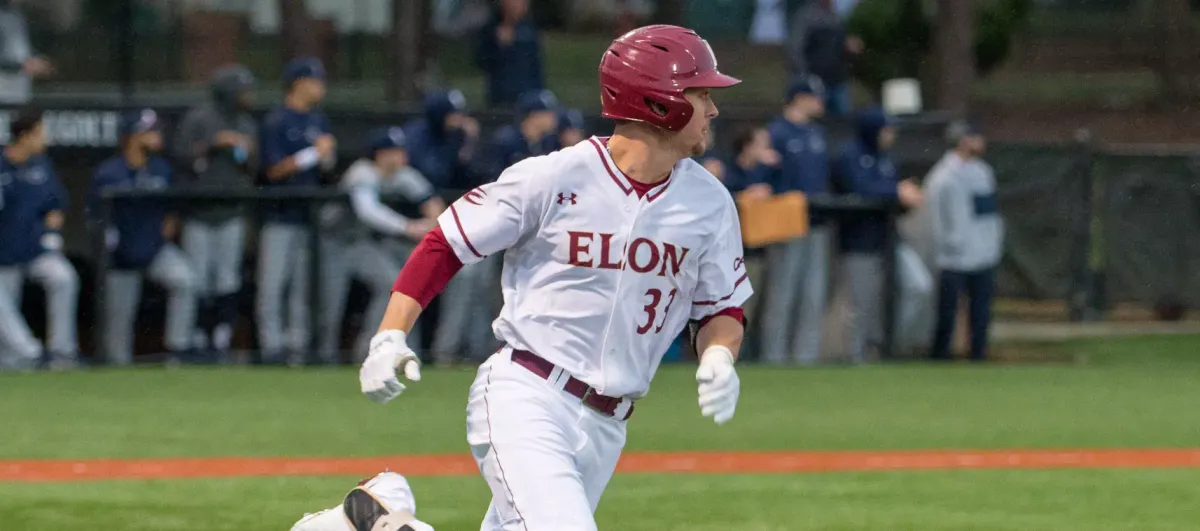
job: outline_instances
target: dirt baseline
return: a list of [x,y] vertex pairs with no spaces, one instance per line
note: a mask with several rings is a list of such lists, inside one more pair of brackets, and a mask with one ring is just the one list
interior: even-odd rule
[[[1096,450],[894,451],[890,452],[768,452],[763,453],[713,452],[677,453],[626,452],[618,466],[618,473],[685,473],[710,474],[915,470],[988,469],[1136,468],[1200,468],[1200,449],[1112,449]],[[388,469],[410,476],[472,476],[478,474],[475,464],[469,455],[451,454],[343,458],[296,457],[288,458],[219,457],[215,458],[32,460],[0,460],[0,482],[59,482],[122,479],[161,479],[275,476],[369,475]]]

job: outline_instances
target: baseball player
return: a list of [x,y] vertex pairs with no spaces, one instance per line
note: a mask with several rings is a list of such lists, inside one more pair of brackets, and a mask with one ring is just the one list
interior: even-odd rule
[[[45,154],[46,138],[41,111],[21,110],[10,123],[10,141],[0,155],[0,291],[0,369],[9,368],[28,369],[46,356],[52,368],[67,368],[77,363],[76,321],[79,281],[76,271],[62,253],[63,239],[60,232],[63,225],[67,194]],[[34,337],[20,311],[23,282],[28,277],[46,290],[48,336],[45,349]]]
[[[826,218],[810,214],[810,230],[807,236],[769,246],[767,250],[767,283],[771,288],[763,303],[762,336],[762,359],[771,364],[796,363],[810,366],[820,360],[822,331],[829,282],[830,228]],[[830,170],[825,130],[814,121],[824,113],[824,87],[816,76],[802,76],[792,80],[786,94],[783,112],[768,126],[773,147],[781,156],[780,168],[771,182],[774,193],[798,191],[811,196],[830,192]]]
[[[189,111],[180,125],[175,141],[174,155],[180,166],[189,169],[188,175],[200,186],[210,186],[225,189],[247,189],[253,187],[258,155],[258,126],[249,111],[253,102],[254,76],[244,66],[231,66],[215,71],[211,84],[211,101]],[[220,360],[227,360],[238,309],[237,294],[241,287],[241,269],[244,253],[244,209],[236,205],[210,206],[188,209],[181,237],[181,243],[195,269],[200,322],[194,337],[197,349],[211,346]]]
[[[259,261],[257,271],[257,296],[256,307],[259,347],[265,364],[301,363],[310,338],[309,323],[309,222],[305,203],[262,206],[261,214],[264,221],[259,240]],[[283,79],[287,90],[284,105],[270,113],[264,120],[260,145],[267,186],[320,185],[321,172],[331,170],[336,163],[336,144],[325,115],[316,108],[325,96],[325,72],[321,63],[315,58],[297,58],[286,64]],[[286,336],[283,309],[286,288],[287,303]]]
[[[340,327],[351,278],[356,277],[367,283],[371,291],[371,301],[365,313],[364,322],[375,323],[380,320],[388,302],[395,275],[421,238],[436,225],[436,218],[447,207],[427,180],[408,164],[405,135],[401,127],[384,127],[371,132],[368,137],[366,156],[354,162],[343,176],[340,186],[350,195],[350,209],[338,204],[330,205],[322,217],[327,227],[322,250],[324,273],[323,343],[318,351],[324,362],[334,362],[339,349]],[[422,217],[410,220],[381,200],[381,194],[400,193],[410,204],[419,205]],[[354,350],[356,364],[365,357],[374,330],[372,324],[364,327]]]
[[474,189],[452,204],[401,271],[389,307],[360,372],[361,390],[374,401],[387,402],[405,390],[397,371],[411,381],[420,380],[420,361],[406,343],[406,334],[423,308],[461,266],[503,251],[503,308],[492,329],[506,345],[480,367],[467,404],[467,441],[493,496],[481,530],[596,530],[593,514],[618,461],[636,400],[645,396],[663,355],[690,321],[701,363],[697,373],[700,412],[722,425],[734,416],[740,385],[734,366],[743,335],[742,306],[753,292],[744,272],[739,221],[733,200],[716,179],[690,158],[706,151],[707,128],[718,114],[710,89],[732,86],[740,81],[719,72],[710,45],[689,29],[657,24],[633,30],[613,41],[600,62],[600,81],[603,115],[616,121],[615,134],[514,164],[495,182]]
[[475,158],[480,130],[478,121],[467,114],[467,102],[460,90],[452,89],[431,92],[423,100],[424,117],[410,122],[404,126],[412,166],[419,171],[438,189],[462,187],[475,181],[471,166]]
[[[491,256],[468,267],[442,293],[443,305],[433,347],[434,361],[443,365],[453,364],[461,353],[463,359],[475,359],[486,356],[495,350],[494,338],[488,332],[487,324],[499,306],[499,286],[500,265],[499,256]],[[507,167],[528,157],[546,154],[556,149],[556,139],[558,100],[551,91],[539,90],[521,95],[517,102],[515,122],[501,126],[494,133],[487,152],[485,166],[482,172],[488,182],[494,181]]]
[[433,526],[416,519],[415,497],[405,477],[389,471],[364,480],[347,494],[342,503],[333,508],[311,514],[307,514],[293,525],[290,531],[434,531]]
[[[842,278],[849,290],[849,318],[845,321],[848,355],[852,363],[863,363],[867,361],[868,347],[879,343],[882,338],[882,290],[884,283],[883,256],[887,227],[886,221],[881,214],[845,219],[839,226],[839,245],[842,256]],[[898,203],[913,209],[922,202],[921,189],[910,180],[900,181],[888,152],[897,138],[893,119],[879,107],[871,107],[858,113],[856,117],[857,138],[844,146],[837,162],[836,176],[840,191]],[[912,304],[920,299],[917,294],[902,293],[898,330],[903,330],[906,322],[912,321],[906,317],[919,309]],[[899,279],[901,292],[913,291],[906,285],[915,285],[902,272]]]
[[560,148],[570,147],[584,141],[586,126],[583,114],[581,110],[572,108],[570,109],[563,109],[559,112],[558,119],[558,126],[557,147]]
[[[106,361],[114,365],[129,365],[133,359],[133,333],[144,276],[163,286],[168,292],[164,342],[169,363],[184,361],[190,356],[192,332],[195,322],[195,275],[186,254],[171,242],[178,232],[178,218],[166,205],[155,201],[117,202],[113,207],[110,230],[105,236],[111,256],[112,267],[106,276],[105,313],[101,318],[106,331],[102,348]],[[162,149],[163,141],[156,112],[148,109],[132,112],[123,117],[120,126],[122,152],[102,162],[93,175],[91,197],[94,203],[105,190],[118,189],[162,190],[170,186],[172,177],[170,163],[156,154]]]

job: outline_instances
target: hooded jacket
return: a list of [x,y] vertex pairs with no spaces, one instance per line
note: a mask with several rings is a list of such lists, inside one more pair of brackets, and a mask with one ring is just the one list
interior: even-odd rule
[[453,90],[431,94],[424,100],[424,117],[404,125],[411,165],[420,172],[436,189],[467,188],[473,183],[469,162],[471,157],[462,155],[464,148],[471,151],[466,134],[461,130],[446,131],[446,117],[455,112],[465,112],[466,105],[460,92]]
[[[838,191],[845,194],[851,194],[898,203],[897,172],[887,152],[881,149],[878,143],[879,132],[885,127],[891,125],[891,119],[878,106],[860,112],[855,119],[856,139],[843,145],[835,168]],[[840,249],[844,252],[877,253],[883,251],[887,228],[886,216],[881,215],[871,215],[845,219],[840,225],[839,232]]]
[[965,159],[950,150],[932,169],[926,184],[927,202],[933,209],[933,222],[936,250],[936,263],[939,268],[963,272],[972,272],[996,266],[1001,260],[1004,228],[997,207],[995,178],[991,167],[983,160],[976,158]]
[[[249,188],[253,186],[255,172],[258,168],[258,128],[252,115],[238,103],[240,94],[254,87],[255,80],[247,69],[236,66],[221,69],[215,72],[210,86],[211,100],[190,110],[180,125],[172,153],[188,181],[197,185],[224,188]],[[212,223],[223,222],[238,216],[242,209],[235,205],[213,205],[190,210],[189,217]],[[247,136],[252,147],[249,151],[214,147],[217,134],[223,131],[235,131]]]

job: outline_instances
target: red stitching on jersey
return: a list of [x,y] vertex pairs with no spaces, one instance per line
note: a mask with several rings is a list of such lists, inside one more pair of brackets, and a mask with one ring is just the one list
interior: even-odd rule
[[458,230],[468,248],[476,257],[483,258],[484,256],[478,252],[469,240],[464,230],[461,222],[453,204],[451,204],[450,209]]
[[609,175],[622,191],[627,195],[633,192],[632,187],[627,187],[616,174],[610,166],[602,148],[595,138],[590,138],[589,141],[595,149]]
[[693,302],[693,305],[715,305],[719,303],[730,299],[736,292],[741,283],[742,283],[748,279],[748,273],[746,273],[736,281],[732,292],[728,295],[720,299],[713,301],[697,301]]

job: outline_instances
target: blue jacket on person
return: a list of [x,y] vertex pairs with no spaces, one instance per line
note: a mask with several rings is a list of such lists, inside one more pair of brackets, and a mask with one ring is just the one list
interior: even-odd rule
[[492,137],[487,157],[488,163],[483,177],[489,181],[494,181],[506,169],[516,163],[529,157],[547,154],[557,149],[558,139],[556,135],[552,133],[546,135],[536,142],[529,142],[521,132],[519,126],[515,124],[506,124],[495,131]]
[[40,239],[46,232],[44,220],[49,212],[66,209],[67,194],[52,166],[51,161],[44,155],[35,156],[17,166],[0,152],[0,266],[11,266],[28,264],[44,252]]
[[[848,142],[842,147],[835,169],[839,192],[894,202],[899,202],[897,188],[898,182],[896,169],[887,152],[877,144],[880,130],[892,125],[891,118],[877,106],[860,112],[855,121],[857,139]],[[877,253],[883,251],[886,238],[887,224],[885,216],[881,215],[847,217],[839,226],[839,248],[844,252]]]
[[730,192],[736,194],[755,184],[770,184],[773,177],[777,170],[772,167],[759,163],[750,168],[741,167],[735,159],[723,161],[725,173],[723,183]]
[[424,117],[409,122],[403,127],[408,143],[408,150],[411,166],[420,172],[436,189],[463,188],[472,183],[472,177],[469,165],[460,160],[460,152],[469,140],[461,129],[446,130],[446,119],[451,113],[466,113],[466,101],[461,91],[455,90],[433,92],[424,99]]
[[[110,228],[115,230],[118,237],[116,247],[111,249],[112,264],[118,269],[139,269],[149,266],[166,242],[162,234],[163,223],[169,211],[168,205],[161,201],[142,201],[117,202],[113,205]],[[171,166],[163,157],[151,156],[143,167],[133,168],[122,154],[105,160],[94,172],[89,199],[89,208],[93,208],[103,191],[111,189],[128,189],[161,190],[170,186],[172,178]]]
[[[279,107],[265,117],[260,133],[261,158],[264,168],[269,168],[302,150],[313,146],[318,138],[330,131],[328,119],[324,113],[315,109],[308,112],[299,112],[286,107]],[[307,205],[302,202],[276,204],[264,203],[260,210],[264,220],[292,224],[305,224]],[[281,180],[264,180],[264,186],[315,186],[321,184],[321,170],[318,164],[306,170],[299,171]]]
[[495,107],[507,107],[514,104],[523,93],[544,89],[543,69],[539,31],[532,18],[527,16],[515,24],[513,41],[505,46],[498,42],[496,33],[500,22],[497,17],[481,28],[476,53],[476,65],[484,71],[487,78],[487,95],[489,105]]

